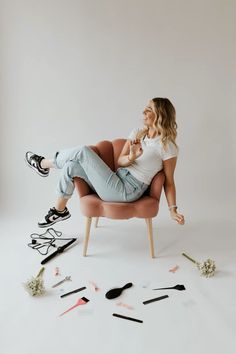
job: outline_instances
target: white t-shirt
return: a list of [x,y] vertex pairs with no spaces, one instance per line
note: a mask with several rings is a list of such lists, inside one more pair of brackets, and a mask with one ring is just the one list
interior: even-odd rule
[[[129,170],[132,175],[140,181],[148,185],[151,183],[152,179],[159,171],[163,169],[163,161],[169,159],[178,155],[178,151],[174,144],[171,142],[168,143],[165,151],[160,140],[160,135],[154,138],[150,138],[146,137],[140,141],[143,149],[143,154],[139,157],[130,165],[125,168]],[[136,135],[140,128],[136,128],[138,129],[133,129],[127,139],[134,140],[136,137]]]

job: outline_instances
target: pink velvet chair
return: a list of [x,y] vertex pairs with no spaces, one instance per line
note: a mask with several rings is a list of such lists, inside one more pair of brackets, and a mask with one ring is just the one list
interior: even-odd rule
[[[150,246],[150,254],[153,259],[154,257],[154,249],[153,236],[152,219],[157,215],[159,208],[159,203],[165,178],[163,170],[155,175],[148,189],[140,199],[136,201],[127,203],[119,202],[106,202],[100,199],[98,195],[92,190],[84,180],[78,177],[74,178],[75,186],[80,198],[80,206],[82,214],[86,217],[86,227],[84,245],[83,256],[86,256],[90,233],[92,218],[96,218],[95,227],[97,227],[99,217],[106,217],[112,219],[128,219],[136,217],[145,219],[147,226],[147,230]],[[101,141],[95,146],[90,146],[104,161],[113,171],[116,171],[119,166],[117,164],[117,160],[126,141],[125,139],[117,139],[113,141]]]

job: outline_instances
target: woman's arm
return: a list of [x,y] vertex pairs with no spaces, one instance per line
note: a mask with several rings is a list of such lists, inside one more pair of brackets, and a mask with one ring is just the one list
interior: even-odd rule
[[130,151],[130,142],[128,139],[123,147],[123,148],[117,161],[118,165],[122,167],[126,167],[132,164],[133,161],[131,159],[129,155]]
[[[163,161],[163,167],[165,175],[164,189],[167,201],[169,207],[176,205],[176,191],[174,179],[174,175],[175,167],[176,167],[177,157],[174,157]],[[175,207],[170,209],[171,218],[177,221],[178,223],[183,225],[185,221],[184,216],[178,213],[177,211],[177,207]]]
[[118,162],[118,165],[122,167],[126,167],[132,164],[142,153],[143,152],[142,149],[141,145],[140,140],[136,140],[130,141],[132,140],[127,140],[121,152],[117,162]]

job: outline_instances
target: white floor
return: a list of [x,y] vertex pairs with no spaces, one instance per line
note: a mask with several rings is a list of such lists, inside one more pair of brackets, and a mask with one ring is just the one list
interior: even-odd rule
[[[90,244],[88,250],[88,257],[82,257],[82,246],[84,235],[83,217],[74,215],[70,220],[55,225],[55,229],[62,231],[65,237],[78,237],[78,244],[45,265],[44,279],[47,292],[45,296],[38,298],[29,296],[21,284],[39,271],[43,257],[27,246],[31,232],[43,232],[35,226],[35,220],[19,220],[12,216],[1,221],[1,266],[0,319],[1,323],[0,340],[1,353],[8,354],[89,353],[157,354],[193,354],[197,353],[232,354],[236,352],[235,334],[236,328],[235,282],[236,278],[236,257],[235,224],[233,220],[205,218],[188,222],[184,227],[177,225],[171,220],[155,218],[154,225],[156,259],[150,259],[145,222],[138,219],[123,221],[101,219],[97,229],[92,227]],[[201,277],[195,265],[180,255],[184,250],[199,261],[203,261],[209,257],[215,260],[218,270],[215,276],[209,279]],[[127,290],[117,299],[107,300],[104,295],[110,288],[123,285],[128,282],[133,282],[133,287]],[[78,298],[84,296],[91,300],[86,304],[61,317],[58,315],[74,304]],[[167,290],[153,291],[155,287],[173,286],[177,284],[185,284],[186,291]],[[118,313],[143,320],[142,324],[113,317],[111,313]],[[87,290],[61,299],[60,294],[85,285]],[[52,289],[52,285],[67,275],[71,275],[73,281],[65,283],[58,288]],[[143,306],[142,301],[167,294],[169,298]],[[101,290],[96,293],[91,287],[88,281],[94,281]],[[116,304],[120,302],[130,305],[134,309],[127,309]],[[54,267],[59,267],[61,276],[54,276]],[[176,265],[180,267],[174,274],[168,270]]]

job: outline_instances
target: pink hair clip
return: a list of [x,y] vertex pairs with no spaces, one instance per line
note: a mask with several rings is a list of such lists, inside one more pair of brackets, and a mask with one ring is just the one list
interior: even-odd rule
[[135,309],[131,306],[127,304],[120,302],[116,304],[118,305],[116,306],[121,306],[126,308],[130,310],[131,310]]
[[55,267],[54,271],[54,275],[57,276],[61,275],[60,274],[59,269],[59,267]]
[[179,268],[179,267],[177,264],[176,266],[170,269],[169,268],[169,272],[175,273]]
[[96,284],[92,281],[89,281],[89,283],[94,291],[96,292],[100,290]]

